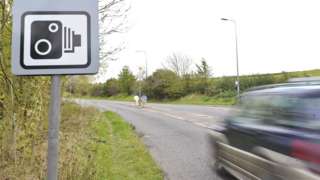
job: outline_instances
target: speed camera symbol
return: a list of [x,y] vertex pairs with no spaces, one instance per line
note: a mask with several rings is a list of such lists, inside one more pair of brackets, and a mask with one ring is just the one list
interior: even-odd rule
[[74,12],[70,13],[66,12],[42,12],[31,12],[24,14],[22,24],[23,29],[21,51],[22,49],[21,58],[21,65],[25,68],[46,68],[83,67],[90,65],[90,27],[89,29],[90,22],[89,15],[85,13],[79,12],[78,14]]
[[81,35],[78,34],[69,27],[63,25],[61,21],[34,21],[31,26],[31,57],[34,59],[58,59],[62,57],[63,53],[75,53],[75,47],[81,47]]

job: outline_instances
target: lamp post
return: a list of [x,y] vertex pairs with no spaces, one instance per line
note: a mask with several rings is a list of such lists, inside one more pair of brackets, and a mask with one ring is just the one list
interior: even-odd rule
[[142,94],[142,88],[143,74],[146,72],[144,72],[142,67],[139,67],[138,77],[139,83],[139,98],[141,98]]
[[236,83],[235,83],[237,87],[237,94],[239,98],[240,95],[240,84],[239,69],[239,63],[238,48],[238,41],[237,26],[237,22],[234,20],[233,19],[221,18],[222,21],[228,21],[233,23],[234,25],[235,36],[236,52],[236,58],[237,78]]
[[148,74],[148,59],[147,52],[144,50],[137,50],[136,53],[143,53],[145,57],[145,67],[146,69],[145,70],[146,78],[147,80]]

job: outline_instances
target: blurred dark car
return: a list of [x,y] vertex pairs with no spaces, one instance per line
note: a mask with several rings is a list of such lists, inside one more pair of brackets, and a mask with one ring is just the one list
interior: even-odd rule
[[218,172],[228,172],[240,179],[257,179],[276,180],[280,179],[295,180],[311,180],[320,179],[320,81],[311,81],[309,82],[293,82],[285,84],[266,86],[254,88],[246,92],[240,97],[239,102],[235,111],[230,117],[226,118],[223,125],[212,129],[209,133],[209,137],[213,148],[213,154],[216,160],[214,166]]

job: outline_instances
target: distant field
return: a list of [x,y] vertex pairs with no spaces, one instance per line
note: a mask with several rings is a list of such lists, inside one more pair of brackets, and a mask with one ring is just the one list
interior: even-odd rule
[[[177,99],[163,99],[159,100],[155,99],[149,99],[149,102],[160,103],[185,104],[208,105],[231,105],[235,104],[236,100],[236,95],[234,83],[235,77],[215,77],[210,79],[213,87],[218,85],[218,92],[215,92],[215,95],[209,96],[211,95],[206,95],[194,93],[185,96]],[[245,75],[240,77],[242,92],[249,88],[262,85],[287,82],[287,80],[291,78],[320,76],[320,72],[319,68],[314,70],[303,71],[291,72],[284,72],[271,74],[267,74]],[[121,101],[133,101],[133,95],[131,96],[120,94],[114,96],[108,97],[85,97],[88,98],[92,98],[112,100]]]

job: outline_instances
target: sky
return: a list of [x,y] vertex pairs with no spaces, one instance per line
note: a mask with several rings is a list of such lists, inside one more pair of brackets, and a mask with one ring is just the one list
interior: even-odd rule
[[220,20],[226,18],[234,19],[238,24],[239,52],[239,63],[240,75],[256,74],[315,69],[320,68],[320,1],[316,0],[131,0],[132,8],[129,16],[130,30],[117,38],[125,42],[126,48],[119,56],[117,61],[108,63],[107,74],[99,81],[103,81],[118,75],[123,66],[128,65],[134,74],[138,74],[139,67],[145,67],[145,55],[136,51],[142,50],[147,53],[149,74],[162,67],[167,56],[174,52],[184,54],[191,57],[195,63],[199,63],[201,58],[205,58],[211,67],[215,76],[228,76],[236,74],[234,23]]

